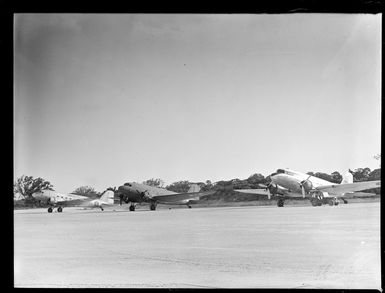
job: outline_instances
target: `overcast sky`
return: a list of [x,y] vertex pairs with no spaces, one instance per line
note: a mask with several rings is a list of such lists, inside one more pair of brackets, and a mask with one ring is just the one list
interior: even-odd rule
[[49,180],[57,191],[70,192],[82,185],[90,185],[99,191],[131,181],[141,182],[151,178],[160,178],[168,184],[181,180],[194,181],[244,179],[254,173],[268,175],[277,169],[287,167],[300,171],[340,172],[361,167],[378,168],[379,162],[373,159],[373,155],[380,153],[381,123],[381,15],[360,14],[220,15],[104,14],[15,14],[14,97],[14,176],[29,175]]

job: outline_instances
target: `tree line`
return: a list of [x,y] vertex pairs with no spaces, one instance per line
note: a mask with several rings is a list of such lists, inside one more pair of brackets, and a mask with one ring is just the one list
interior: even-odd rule
[[[187,180],[183,180],[164,186],[164,181],[159,178],[152,178],[142,182],[144,184],[156,187],[164,188],[170,191],[181,193],[186,193],[189,189],[191,184],[198,184],[201,188],[202,191],[219,191],[230,194],[233,189],[254,189],[261,188],[271,182],[270,176],[265,176],[259,173],[255,173],[244,179],[221,180],[214,183],[209,180],[202,182],[191,182]],[[23,175],[14,182],[14,199],[16,194],[20,194],[23,199],[33,201],[32,193],[43,190],[54,190],[52,184],[48,181],[40,177],[34,178],[31,176],[25,176]],[[353,181],[357,182],[377,180],[381,180],[381,168],[375,169],[371,171],[370,168],[359,168],[354,170],[355,171],[350,170],[353,176]],[[337,171],[330,174],[319,172],[307,172],[307,174],[326,180],[333,183],[341,183],[343,176]],[[92,186],[80,186],[71,193],[86,196],[92,198],[96,198],[100,196],[101,192],[96,191]],[[380,188],[375,188],[366,191],[369,192],[379,194],[380,192]],[[107,189],[116,190],[116,188],[110,188]]]
[[[151,186],[164,188],[168,190],[180,193],[184,193],[188,191],[191,184],[194,183],[199,185],[202,191],[218,190],[225,189],[256,189],[261,188],[271,182],[270,176],[265,177],[265,176],[259,173],[251,174],[247,179],[239,179],[223,180],[213,183],[209,180],[202,182],[192,182],[185,180],[178,181],[164,187],[164,181],[159,178],[153,178],[145,181],[142,183]],[[353,171],[349,170],[353,177],[353,182],[357,182],[379,180],[381,179],[381,169],[379,168],[372,171],[368,168],[358,168]],[[343,176],[337,171],[335,171],[330,174],[319,172],[307,172],[307,174],[338,184],[342,182]],[[380,188],[376,188],[370,191],[372,192],[379,193]]]

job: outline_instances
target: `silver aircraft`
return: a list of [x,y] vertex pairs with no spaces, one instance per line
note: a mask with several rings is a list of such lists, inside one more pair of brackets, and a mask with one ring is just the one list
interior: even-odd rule
[[344,175],[341,184],[337,184],[314,176],[288,169],[278,169],[276,172],[270,175],[271,181],[268,185],[261,189],[238,189],[237,192],[252,194],[267,195],[269,199],[272,197],[277,198],[277,207],[283,207],[285,199],[302,197],[300,198],[308,198],[313,206],[320,206],[323,204],[338,205],[340,199],[347,203],[346,198],[352,197],[354,192],[364,190],[380,187],[382,182],[379,180],[374,181],[354,182],[352,174],[348,172]]

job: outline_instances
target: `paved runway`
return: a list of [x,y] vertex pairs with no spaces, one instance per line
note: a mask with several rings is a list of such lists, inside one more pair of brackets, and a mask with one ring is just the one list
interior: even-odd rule
[[206,287],[225,288],[340,288],[347,289],[361,288],[380,289],[380,203],[370,203],[315,207],[235,207],[183,209],[161,209],[156,211],[140,210],[135,212],[121,211],[85,211],[74,208],[66,208],[63,213],[48,214],[45,209],[14,211],[14,275],[15,287],[92,287],[114,287],[135,288],[139,287],[194,288]]

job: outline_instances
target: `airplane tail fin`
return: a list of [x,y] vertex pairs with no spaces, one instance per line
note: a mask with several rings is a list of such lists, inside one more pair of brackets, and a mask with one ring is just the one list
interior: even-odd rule
[[199,192],[201,188],[198,184],[191,184],[189,189],[188,192],[189,193]]
[[353,176],[350,171],[351,170],[347,171],[343,177],[343,179],[341,183],[342,184],[349,183],[353,183]]
[[110,204],[114,204],[114,191],[110,190],[106,190],[102,195],[100,198],[100,200],[106,202]]

